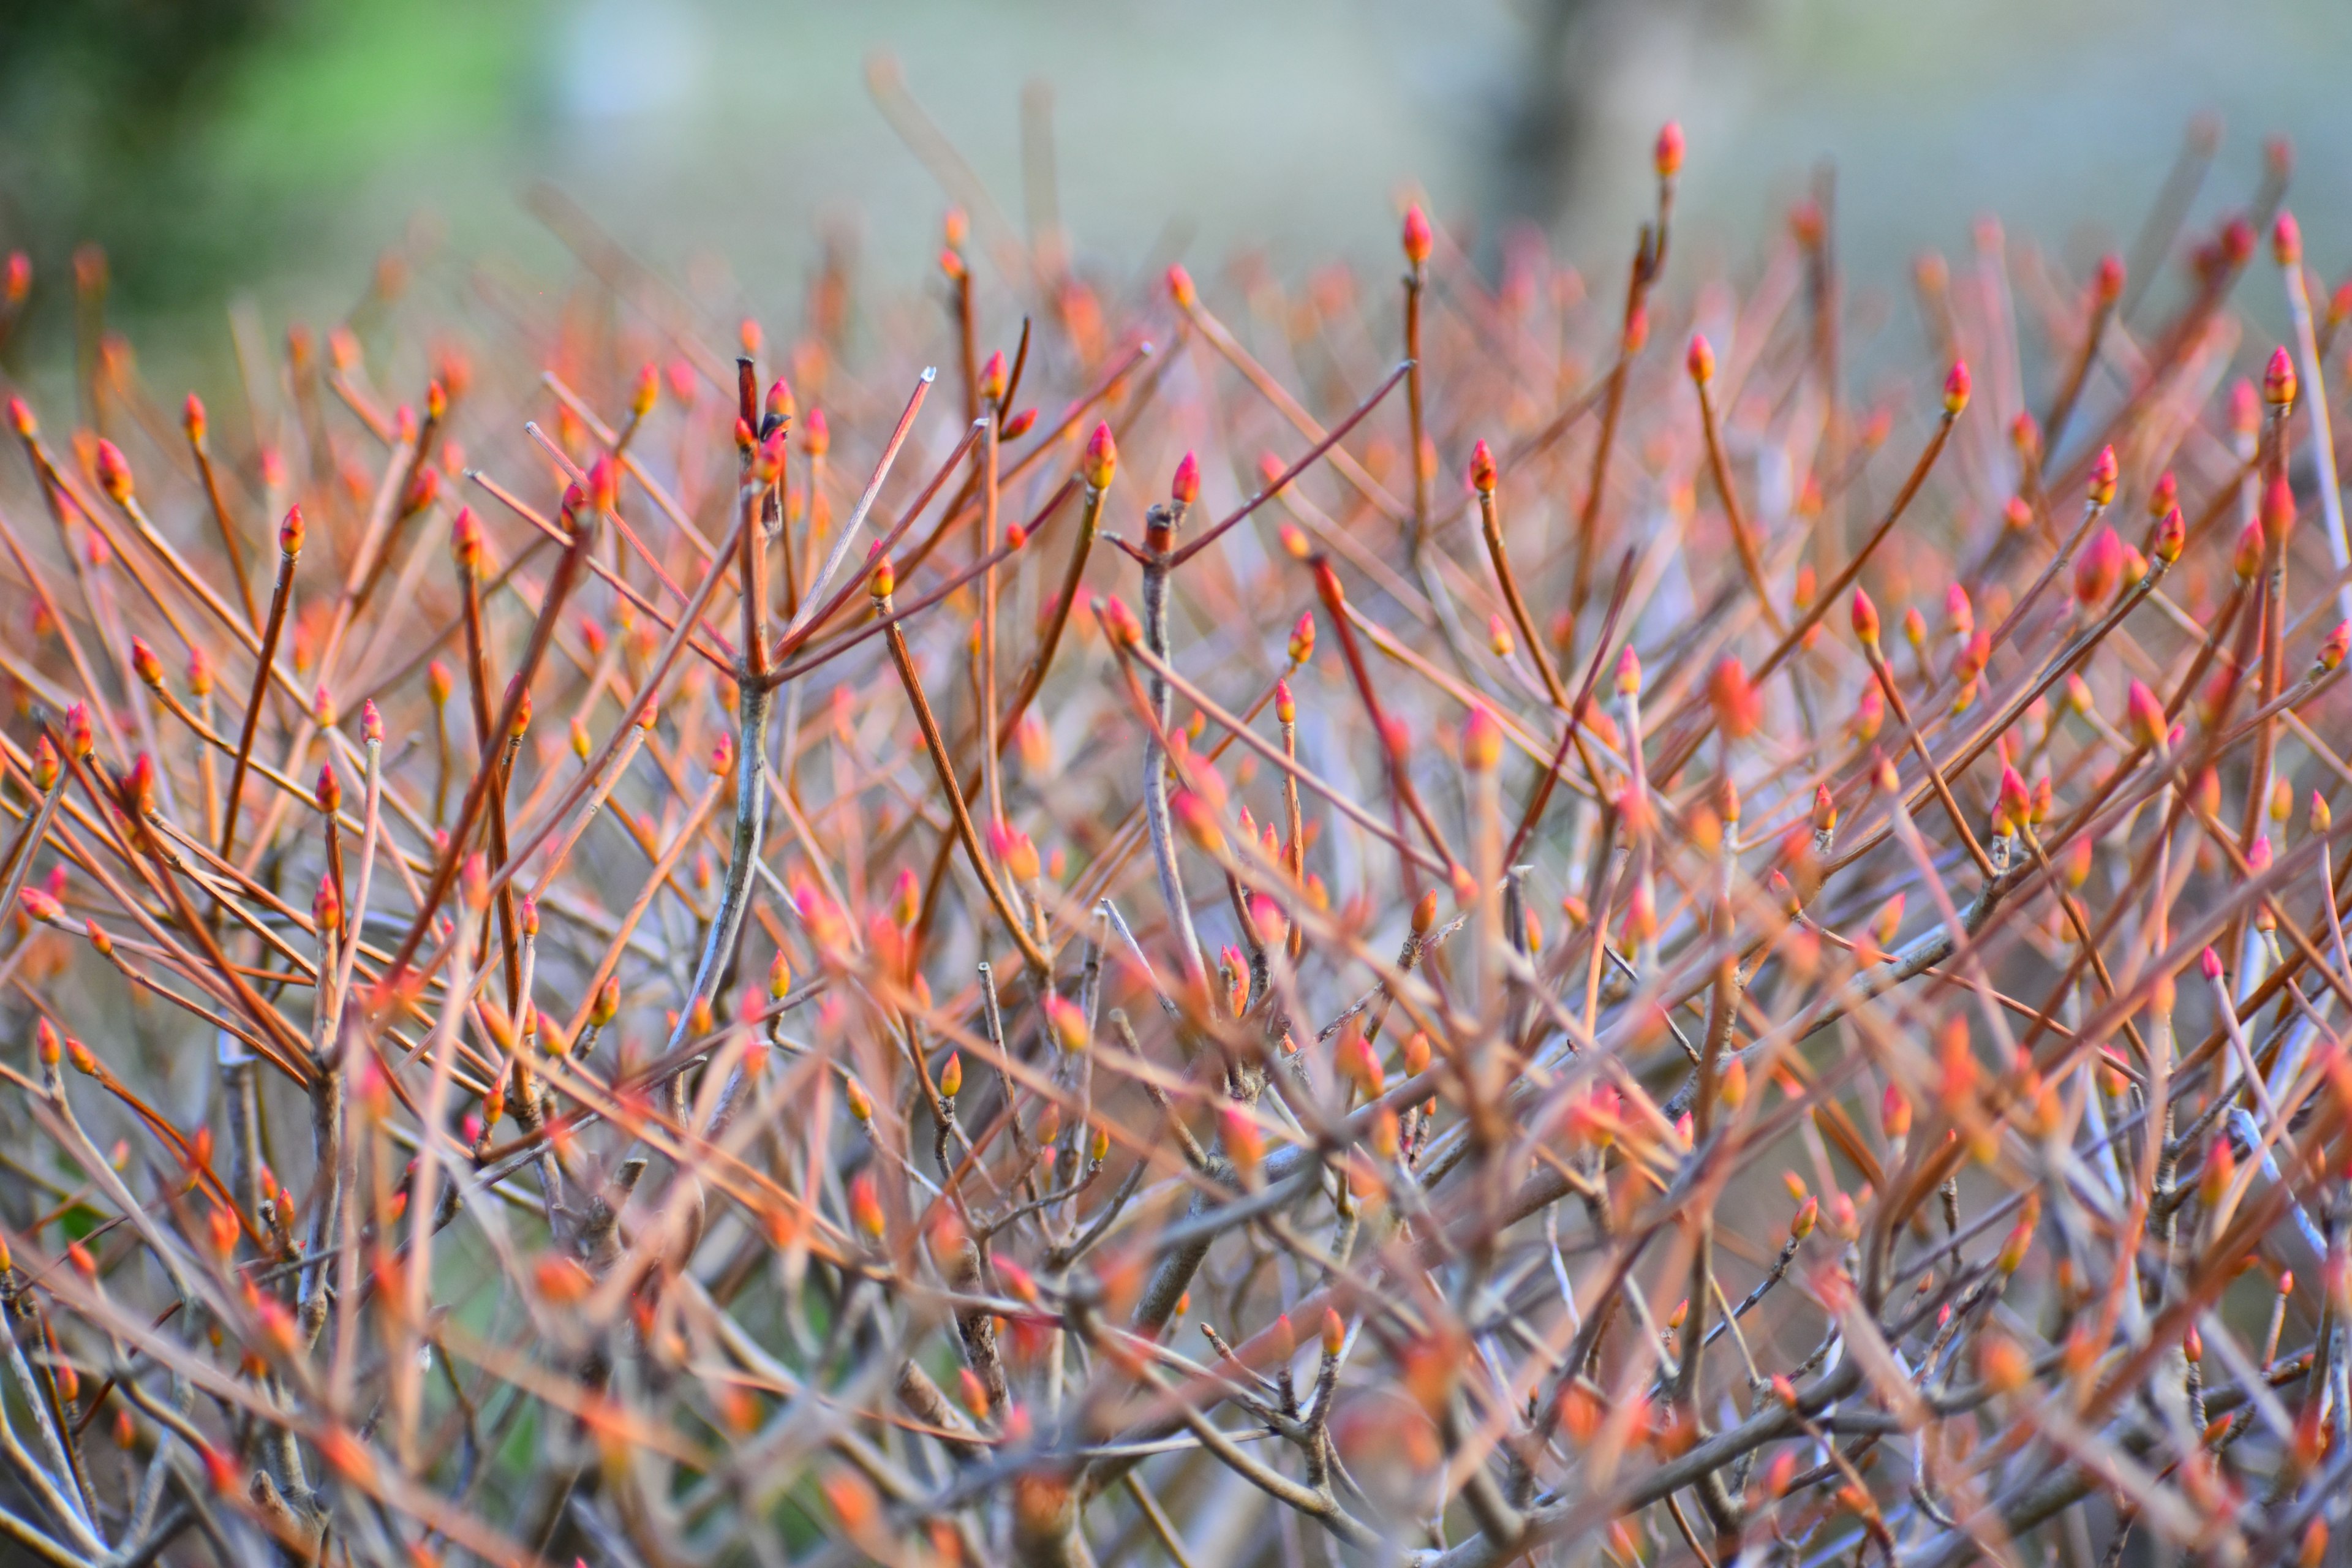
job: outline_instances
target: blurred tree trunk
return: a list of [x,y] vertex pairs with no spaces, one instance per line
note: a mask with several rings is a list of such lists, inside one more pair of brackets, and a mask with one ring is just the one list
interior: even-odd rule
[[1525,45],[1512,68],[1517,79],[1498,125],[1494,210],[1505,223],[1530,223],[1547,231],[1575,226],[1575,215],[1592,195],[1646,175],[1648,142],[1659,122],[1675,116],[1706,53],[1739,47],[1754,0],[1526,0]]

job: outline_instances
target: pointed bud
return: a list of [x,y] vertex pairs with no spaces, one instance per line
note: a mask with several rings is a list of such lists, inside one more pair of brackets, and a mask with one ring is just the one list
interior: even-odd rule
[[1881,635],[1881,624],[1879,613],[1866,592],[1857,586],[1853,596],[1851,613],[1853,628],[1858,639],[1867,647],[1876,647]]
[[2123,544],[2112,526],[2103,528],[2084,547],[2075,565],[2074,584],[2076,598],[2085,610],[2095,609],[2111,598],[2123,571]]
[[1491,495],[1496,488],[1497,475],[1496,461],[1488,445],[1483,438],[1475,443],[1468,468],[1468,477],[1473,489],[1481,495]]
[[1188,506],[1198,499],[1200,481],[1199,465],[1195,454],[1188,450],[1180,461],[1172,479],[1171,489],[1171,500],[1180,507]]
[[1900,1140],[1907,1136],[1911,1127],[1913,1115],[1911,1104],[1899,1087],[1890,1082],[1882,1100],[1881,1111],[1882,1130],[1890,1141]]
[[1401,237],[1402,248],[1409,264],[1417,268],[1425,264],[1431,253],[1433,242],[1432,229],[1419,203],[1408,206],[1402,221]]
[[1090,1035],[1084,1011],[1075,1003],[1064,997],[1049,994],[1045,1003],[1045,1016],[1055,1042],[1066,1054],[1076,1055],[1087,1050]]
[[1713,379],[1716,367],[1715,356],[1710,344],[1703,334],[1694,333],[1690,340],[1686,354],[1686,369],[1694,383],[1700,387],[1707,386]]
[[2303,244],[2298,223],[2291,211],[2282,208],[2274,221],[2272,237],[2273,258],[2281,268],[2291,268],[2300,264],[2303,257]]
[[1255,1118],[1246,1107],[1229,1103],[1221,1112],[1220,1122],[1223,1151],[1246,1184],[1253,1184],[1257,1171],[1263,1161],[1264,1146],[1263,1135]]
[[2261,510],[2261,520],[2266,539],[2277,539],[2284,543],[2291,535],[2297,514],[2293,488],[2283,473],[2271,480],[2264,489]]
[[2112,503],[2118,479],[2118,463],[2112,445],[2102,447],[2095,461],[2088,483],[2088,496],[2092,506],[2103,508]]
[[340,782],[331,762],[321,765],[314,787],[314,802],[322,814],[332,816],[340,810],[342,795]]
[[2258,518],[2248,521],[2241,531],[2233,550],[2232,563],[2234,574],[2242,584],[2252,583],[2261,573],[2266,544],[2263,521]]
[[2198,1192],[2200,1200],[2209,1210],[2216,1206],[2226,1194],[2235,1176],[2235,1153],[2227,1136],[2213,1138],[2208,1148],[2200,1173]]
[[1834,799],[1825,784],[1818,784],[1811,816],[1811,825],[1816,834],[1832,833],[1840,817]]
[[2149,688],[2143,682],[2134,679],[2130,684],[2126,700],[2126,712],[2129,730],[2136,742],[2151,750],[2161,749],[2168,727],[2162,705]]
[[1727,739],[1739,740],[1753,734],[1762,722],[1762,700],[1739,660],[1727,658],[1717,663],[1708,677],[1708,696],[1720,731]]
[[159,659],[151,647],[141,638],[135,636],[131,639],[131,655],[134,671],[142,681],[152,689],[162,690],[163,679],[163,672]]
[[1492,711],[1483,702],[1473,705],[1462,733],[1461,752],[1463,766],[1471,773],[1491,773],[1499,765],[1502,740],[1501,730]]
[[78,760],[89,759],[94,750],[94,732],[90,712],[87,704],[78,702],[68,705],[66,715],[65,737],[69,759]]
[[111,440],[100,439],[96,446],[95,467],[97,480],[103,492],[119,504],[130,502],[133,492],[131,475],[126,458],[119,447]]
[[1942,400],[1947,418],[1955,418],[1963,411],[1969,398],[1971,384],[1970,375],[1965,361],[1955,361],[1943,384]]
[[879,1243],[884,1237],[887,1222],[873,1173],[869,1171],[861,1171],[852,1181],[849,1197],[851,1216],[856,1228],[873,1243]]
[[2093,285],[2094,297],[2101,305],[2111,306],[2120,299],[2126,281],[2126,268],[2122,258],[2113,253],[2108,253],[2101,257],[2095,271]]
[[2000,780],[1997,804],[1993,820],[1995,833],[2000,837],[2013,834],[2031,819],[2032,797],[2024,780],[2013,766],[2004,765]]
[[1287,656],[1294,666],[1302,667],[1308,663],[1313,654],[1316,639],[1316,623],[1311,611],[1302,611],[1291,632],[1287,647]]
[[331,935],[341,930],[343,906],[332,875],[322,876],[318,891],[314,896],[312,910],[315,928],[322,935]]
[[460,895],[465,907],[477,912],[486,910],[489,902],[488,872],[486,858],[478,852],[466,857],[460,871]]
[[157,785],[154,763],[149,752],[142,752],[135,756],[129,773],[122,782],[122,793],[125,810],[138,819],[152,817],[156,810]]
[[1622,696],[1633,697],[1640,692],[1642,681],[1642,668],[1636,650],[1630,642],[1622,648],[1614,675],[1616,688]]
[[2281,346],[2274,349],[2267,363],[2263,385],[2263,401],[2273,409],[2283,409],[2294,403],[2297,388],[2297,379],[2293,362],[2284,347]]
[[461,572],[471,574],[478,571],[483,545],[483,530],[478,519],[470,507],[462,507],[451,521],[451,550],[453,559]]
[[1098,423],[1087,444],[1081,467],[1081,472],[1086,483],[1097,492],[1107,489],[1116,470],[1118,449],[1108,423]]
[[1946,624],[1948,630],[1958,637],[1966,638],[1976,629],[1972,604],[1965,588],[1956,581],[1948,587],[1945,603]]
[[2177,562],[2185,548],[2186,535],[2184,520],[2179,508],[2176,504],[2165,511],[2152,543],[2152,551],[2157,559],[2168,566]]
[[2352,646],[2352,622],[2340,622],[2328,635],[2316,657],[2317,667],[2322,673],[2332,671],[2343,663],[2348,647]]
[[1672,179],[1680,172],[1685,155],[1685,137],[1678,121],[1669,121],[1660,130],[1654,147],[1654,166],[1659,179]]
[[611,455],[600,455],[590,470],[586,497],[588,505],[600,514],[609,513],[616,510],[618,492],[618,468]]

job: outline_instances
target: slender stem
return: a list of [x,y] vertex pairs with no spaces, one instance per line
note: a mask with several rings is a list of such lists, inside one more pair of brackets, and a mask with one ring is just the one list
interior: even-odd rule
[[244,782],[279,638],[285,627],[301,540],[299,525],[291,530],[281,530],[281,549],[268,615],[263,627],[254,681],[247,697],[223,813],[219,853],[226,860],[233,850]]

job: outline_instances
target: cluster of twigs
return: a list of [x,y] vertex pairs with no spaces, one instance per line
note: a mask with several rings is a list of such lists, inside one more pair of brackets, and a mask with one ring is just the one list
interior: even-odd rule
[[[742,1563],[2119,1563],[2136,1540],[2218,1563],[2320,1562],[2347,1474],[2347,1002],[2334,726],[2352,588],[2324,367],[2347,301],[2315,310],[2276,150],[2252,205],[2193,245],[2182,289],[2003,247],[1917,269],[1926,354],[1858,394],[1826,191],[1734,274],[1667,288],[1676,132],[1630,270],[1603,289],[1515,241],[1491,283],[1413,208],[1400,290],[1331,269],[1296,290],[1251,265],[1206,293],[1180,268],[1130,296],[1072,268],[1059,231],[951,219],[930,300],[862,310],[835,255],[788,343],[712,322],[551,197],[541,206],[583,265],[568,294],[394,265],[325,342],[240,330],[233,437],[191,395],[176,429],[103,321],[103,266],[79,268],[80,384],[20,399],[4,510],[5,948],[0,1524],[16,1558],[83,1567],[167,1562]],[[2233,298],[2282,286],[2294,332],[2256,385]],[[2134,263],[2168,257],[2209,146],[2191,143]],[[12,265],[2,331],[46,297]]]

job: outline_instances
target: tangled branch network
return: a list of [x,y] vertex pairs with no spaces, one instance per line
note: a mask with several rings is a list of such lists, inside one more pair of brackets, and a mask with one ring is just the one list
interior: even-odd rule
[[[2352,578],[2332,442],[2352,291],[2315,307],[2279,146],[2243,212],[2184,237],[2178,172],[2134,256],[2074,272],[1982,226],[1964,264],[1925,258],[1912,279],[1926,350],[1849,304],[1822,201],[1718,276],[1668,250],[1682,136],[1669,127],[1632,266],[1605,290],[1517,239],[1492,281],[1413,206],[1399,288],[1333,266],[1297,285],[1255,261],[1128,289],[1073,266],[1060,233],[951,216],[930,286],[873,301],[836,246],[788,339],[669,287],[553,197],[540,204],[580,268],[547,283],[404,252],[323,338],[236,313],[236,379],[173,421],[106,321],[102,257],[53,291],[11,263],[0,330],[70,308],[83,353],[18,389],[0,500],[4,846],[0,1521],[14,1562],[347,1564],[1884,1563],[2321,1563],[2347,1488],[2351,963],[2341,927],[2342,670]],[[2292,323],[2274,353],[2236,311]]]

